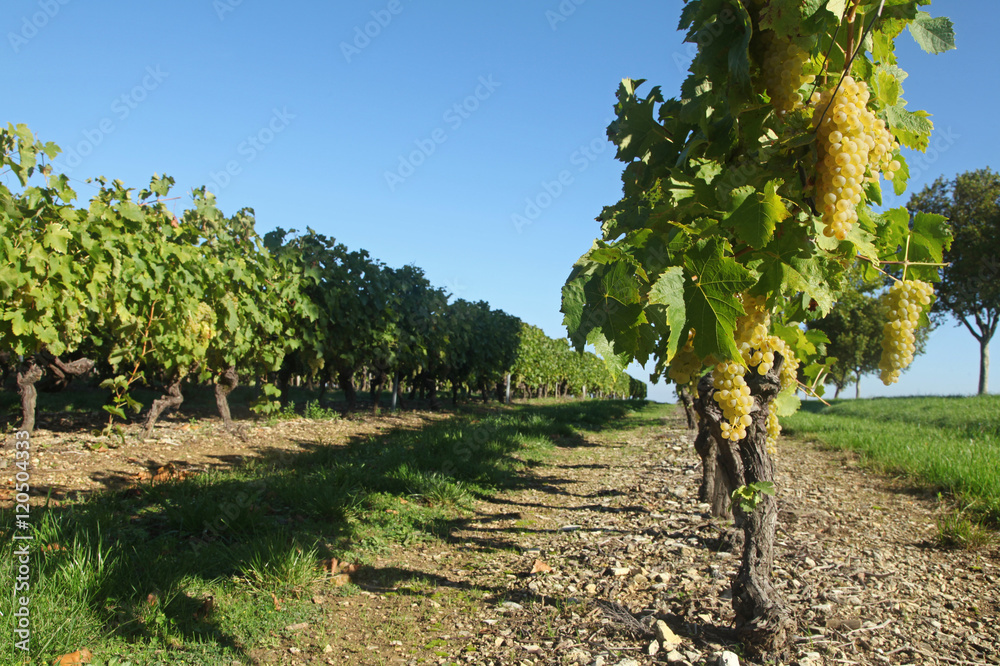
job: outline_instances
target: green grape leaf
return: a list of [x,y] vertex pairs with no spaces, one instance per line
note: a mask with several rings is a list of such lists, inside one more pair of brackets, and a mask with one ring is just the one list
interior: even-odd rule
[[745,313],[736,295],[752,286],[756,281],[755,276],[730,256],[724,256],[732,250],[727,242],[717,237],[702,240],[695,244],[684,258],[685,279],[684,286],[684,297],[688,324],[697,331],[695,338],[696,353],[703,358],[709,356],[734,360],[740,358],[733,337],[736,318]]
[[889,128],[899,141],[903,145],[916,150],[925,151],[929,142],[929,137],[933,129],[933,123],[928,119],[929,115],[926,111],[909,112],[905,107],[905,101],[900,100],[898,104],[887,108],[886,113]]
[[737,237],[752,247],[758,249],[764,247],[772,237],[776,224],[788,217],[789,213],[777,191],[783,181],[779,179],[770,181],[766,184],[764,192],[755,191],[747,196],[743,197],[746,187],[734,191],[734,202],[740,201],[739,205],[725,220],[734,230]]
[[866,198],[877,206],[881,206],[883,202],[880,183],[876,181],[877,182],[865,182],[863,187]]
[[903,91],[901,82],[906,75],[901,69],[893,65],[881,64],[876,67],[873,80],[875,95],[882,107],[892,107],[896,106]]
[[894,177],[892,181],[894,192],[897,196],[901,195],[905,192],[910,175],[908,165],[902,154],[898,154],[893,158],[900,163],[900,168],[894,173]]
[[877,227],[877,234],[884,245],[890,248],[892,253],[905,242],[906,237],[909,232],[910,215],[906,207],[898,207],[884,212],[875,219]]
[[933,18],[927,12],[919,11],[912,23],[908,26],[911,34],[919,46],[926,52],[932,54],[939,54],[956,48],[955,35],[952,21],[946,17]]
[[797,412],[801,405],[801,400],[796,394],[798,386],[794,386],[778,394],[771,406],[779,417],[789,416]]
[[[946,218],[941,215],[919,212],[913,217],[912,231],[909,241],[909,248],[908,257],[910,261],[933,263],[941,263],[943,259],[943,252],[951,245],[951,233]],[[912,266],[908,268],[907,277],[929,281],[938,281],[940,267],[930,266]]]
[[631,355],[627,353],[616,353],[613,343],[607,339],[600,330],[595,329],[588,337],[588,342],[593,345],[597,353],[602,359],[606,367],[610,373],[615,374],[623,372],[631,360]]
[[64,255],[67,251],[67,243],[73,237],[71,232],[59,223],[52,223],[47,226],[43,239],[43,245],[47,248]]
[[665,270],[649,290],[649,303],[666,306],[666,317],[670,332],[667,345],[666,362],[673,358],[681,344],[686,341],[686,331],[685,327],[686,311],[684,300],[684,282],[683,269],[677,265]]

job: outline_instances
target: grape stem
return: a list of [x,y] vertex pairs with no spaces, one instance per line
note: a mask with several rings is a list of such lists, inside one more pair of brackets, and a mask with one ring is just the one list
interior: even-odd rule
[[908,234],[906,248],[903,261],[879,261],[880,264],[893,265],[903,265],[903,275],[902,279],[896,277],[884,271],[875,265],[875,260],[860,254],[856,255],[859,259],[869,262],[874,269],[893,280],[900,282],[906,280],[906,271],[909,266],[923,266],[946,267],[952,265],[949,263],[923,262],[914,262],[908,260],[908,253],[910,237]]
[[[886,0],[881,0],[879,7],[875,15],[864,30],[858,43],[858,47],[853,52],[848,60],[845,64],[844,70],[824,110],[816,124],[816,132],[818,133],[824,118],[830,107],[833,103],[840,88],[844,80],[850,71],[854,61],[863,48],[864,41],[873,27],[876,20],[880,17]],[[853,49],[853,30],[849,35],[848,50]],[[852,14],[848,21],[853,22],[854,13],[858,7],[854,5]]]
[[[817,399],[827,406],[831,406],[831,404],[825,400],[815,392],[814,388],[800,381],[796,380],[802,390],[813,397]],[[817,376],[817,380],[822,377],[822,373]]]

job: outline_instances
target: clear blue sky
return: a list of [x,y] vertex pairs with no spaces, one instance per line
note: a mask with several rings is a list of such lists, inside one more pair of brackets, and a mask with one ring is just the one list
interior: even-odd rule
[[[681,0],[558,0],[430,3],[400,0],[343,3],[200,0],[126,4],[97,0],[7,0],[1,10],[0,83],[6,92],[4,122],[26,123],[42,138],[65,148],[59,165],[76,180],[104,174],[141,188],[154,172],[175,177],[182,210],[192,187],[208,185],[227,214],[247,206],[256,210],[259,231],[309,226],[395,266],[413,262],[457,297],[486,300],[557,337],[565,335],[559,311],[560,288],[574,262],[597,236],[596,214],[619,198],[621,168],[604,136],[621,77],[644,78],[676,96],[691,54],[676,30]],[[911,74],[904,87],[911,107],[930,110],[941,140],[922,168],[911,163],[911,192],[935,178],[989,165],[998,169],[997,77],[1000,43],[995,36],[996,0],[935,0],[929,11],[954,18],[959,49],[937,57],[922,53],[905,33],[899,40],[901,66]],[[885,389],[876,379],[863,382],[863,395],[974,392],[977,368],[975,340],[964,330],[949,326],[934,332],[928,351],[896,387]],[[673,399],[662,383],[650,394],[657,399]],[[88,199],[88,186],[77,183],[78,194]],[[515,214],[532,223],[515,224]]]

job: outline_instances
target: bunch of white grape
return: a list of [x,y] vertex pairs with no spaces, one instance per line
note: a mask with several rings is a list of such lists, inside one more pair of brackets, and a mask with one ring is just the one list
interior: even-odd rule
[[724,420],[721,424],[723,438],[736,442],[746,437],[746,429],[751,423],[750,411],[753,405],[753,399],[750,393],[750,389],[744,378],[746,367],[733,362],[723,362],[717,364],[713,370],[713,387],[716,389],[712,398],[718,403],[723,412]]
[[774,37],[768,32],[764,33],[767,45],[761,68],[766,90],[776,111],[781,115],[802,107],[803,97],[799,90],[802,85],[814,82],[815,76],[804,73],[804,68],[809,59],[809,54],[791,41]]
[[735,340],[744,362],[748,367],[755,368],[760,375],[766,375],[770,370],[774,362],[773,350],[769,342],[768,330],[770,326],[770,314],[766,307],[765,297],[759,296],[751,296],[747,293],[740,296],[745,314],[737,319],[735,330]]
[[691,382],[697,373],[701,370],[703,363],[702,359],[695,354],[693,341],[694,339],[694,330],[690,330],[686,343],[672,359],[668,373],[668,377],[679,386],[685,385]]
[[772,404],[770,409],[766,423],[766,438],[765,447],[768,454],[774,456],[777,452],[777,441],[781,431],[781,428],[777,412]]
[[882,353],[879,365],[881,379],[886,386],[898,381],[901,373],[913,360],[915,348],[915,330],[923,309],[930,304],[934,288],[928,283],[916,280],[896,281],[883,297],[888,309],[888,319],[883,330]]
[[215,336],[215,330],[216,316],[214,310],[206,302],[200,302],[195,312],[188,315],[187,320],[188,330],[192,332],[201,347],[207,347],[209,343]]
[[820,123],[817,129],[818,146],[817,205],[821,206],[826,236],[844,240],[858,218],[855,207],[864,199],[863,185],[866,181],[877,182],[879,173],[883,171],[887,180],[892,180],[901,165],[894,157],[900,147],[882,121],[866,108],[871,95],[865,81],[857,82],[847,75],[834,98],[832,88],[814,94],[811,101],[814,109],[813,124]]

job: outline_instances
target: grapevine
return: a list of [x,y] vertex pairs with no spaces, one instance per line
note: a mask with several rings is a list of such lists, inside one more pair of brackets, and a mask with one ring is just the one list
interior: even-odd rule
[[[657,85],[641,93],[642,80],[623,79],[617,93],[616,116],[607,129],[623,167],[621,199],[600,211],[598,238],[574,265],[562,292],[565,322],[576,347],[606,348],[620,365],[655,359],[675,382],[690,380],[698,358],[712,367],[712,386],[698,397],[715,399],[722,411],[721,436],[739,446],[745,487],[771,482],[779,416],[796,411],[799,371],[818,392],[828,368],[822,332],[803,330],[807,321],[827,315],[849,287],[849,271],[859,257],[877,267],[899,259],[905,242],[917,254],[903,258],[921,280],[933,280],[951,237],[942,217],[898,208],[882,211],[882,175],[897,195],[904,193],[909,173],[900,148],[925,150],[933,127],[926,112],[908,109],[902,97],[905,74],[897,62],[895,40],[906,27],[927,53],[941,53],[955,47],[951,22],[926,13],[924,0],[806,2],[799,0],[691,0],[684,5],[680,27],[699,48],[678,96],[668,99]],[[766,593],[747,592],[770,589],[768,564],[752,553],[770,552],[777,510],[769,496],[753,507],[755,519],[745,523],[745,556],[732,593],[737,633],[755,647],[773,648],[791,635]],[[714,465],[710,447],[702,447],[704,471]],[[768,420],[750,418],[763,410]]]

